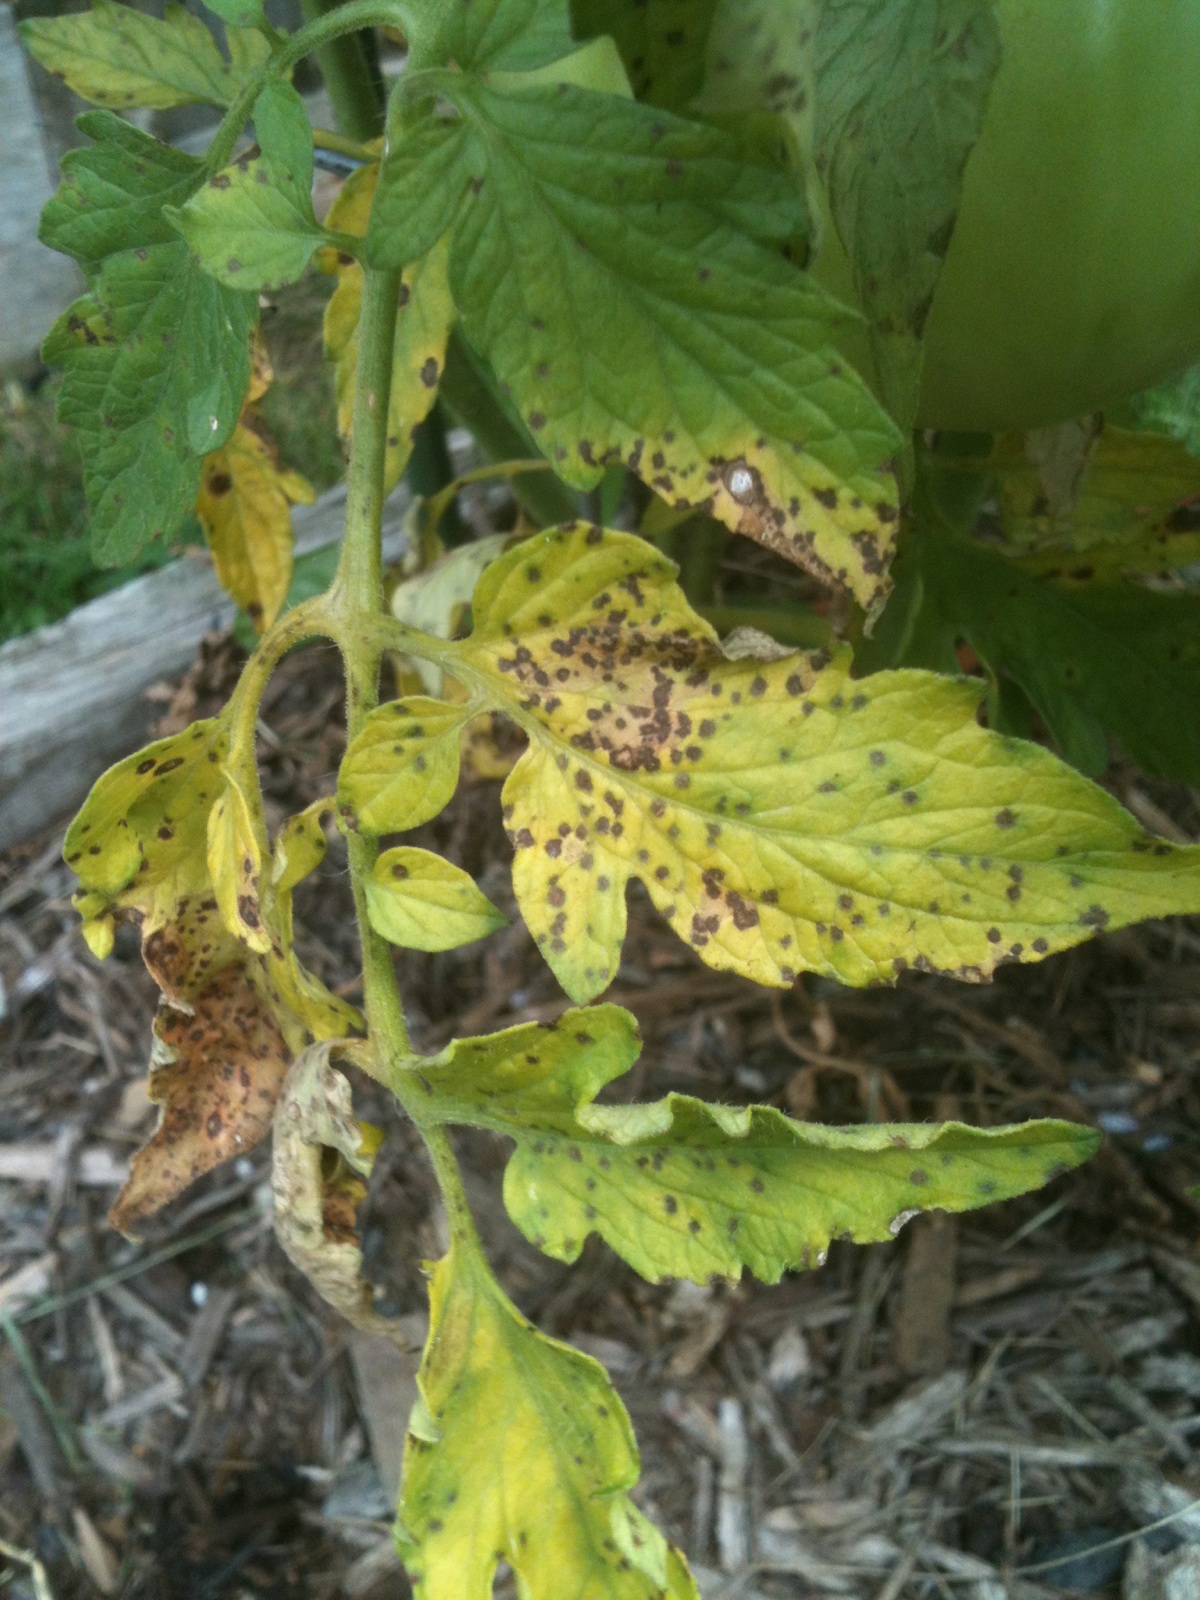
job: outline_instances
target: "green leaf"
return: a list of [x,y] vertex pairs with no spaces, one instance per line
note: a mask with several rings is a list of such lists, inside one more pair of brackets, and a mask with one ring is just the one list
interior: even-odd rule
[[66,153],[62,162],[62,181],[40,216],[39,237],[47,246],[75,258],[91,277],[107,257],[132,247],[174,242],[175,233],[162,214],[164,205],[182,204],[201,181],[204,163],[151,137],[110,111],[90,111],[78,118],[76,127],[95,143]]
[[204,0],[205,7],[231,26],[244,29],[256,28],[265,30],[268,26],[263,0]]
[[455,126],[419,124],[416,161],[403,133],[385,160],[367,245],[375,260],[400,265],[428,238],[429,204],[423,197],[448,167],[474,178],[453,228],[450,281],[469,342],[488,359],[558,474],[574,487],[592,488],[608,465],[623,461],[675,505],[697,505],[832,582],[845,584],[868,609],[881,602],[896,517],[896,489],[885,463],[901,442],[880,409],[833,351],[841,309],[780,253],[807,232],[804,206],[792,177],[721,129],[685,122],[616,96],[550,86],[500,93],[464,75],[438,75],[437,82],[464,112]]
[[640,100],[680,114],[687,113],[704,85],[707,48],[715,14],[722,8],[722,0],[573,0],[571,11],[576,37],[590,38],[606,34],[615,38],[636,96]]
[[691,109],[712,116],[728,117],[766,111],[797,118],[811,111],[815,93],[814,41],[820,7],[815,0],[717,0],[707,41],[704,77]]
[[[1200,908],[1200,851],[1150,839],[1115,801],[1036,745],[1000,737],[977,724],[979,686],[914,671],[884,672],[854,683],[845,656],[729,660],[673,581],[674,567],[641,540],[586,525],[569,525],[523,542],[486,568],[474,595],[475,631],[467,641],[443,647],[480,706],[506,709],[531,739],[504,787],[505,821],[516,848],[514,883],[522,914],[567,993],[577,1001],[599,994],[615,972],[625,928],[624,885],[636,875],[677,932],[712,966],[782,987],[807,969],[853,984],[891,979],[909,965],[981,980],[1004,960],[1034,959],[1131,920]],[[385,736],[374,735],[375,785],[411,781],[409,746],[393,759]],[[398,810],[376,814],[374,825],[401,826]]]
[[576,47],[571,31],[567,0],[449,0],[440,7],[437,27],[426,46],[419,34],[418,64],[440,64],[451,60],[462,70],[532,70],[572,52]]
[[380,854],[365,885],[368,913],[372,926],[382,937],[402,947],[427,951],[443,951],[470,943],[505,925],[505,918],[477,887],[469,875],[435,853],[412,847],[397,847]]
[[421,1398],[407,1438],[396,1539],[416,1592],[425,1600],[491,1600],[496,1569],[502,1559],[512,1567],[525,1600],[699,1600],[684,1559],[643,1516],[628,1495],[638,1476],[637,1450],[628,1416],[601,1365],[575,1349],[541,1334],[504,1297],[481,1258],[458,1247],[437,1266],[431,1285],[431,1331],[419,1377]]
[[338,803],[353,825],[370,835],[407,830],[437,815],[453,795],[459,772],[459,737],[462,726],[476,708],[465,704],[453,705],[420,696],[390,702],[372,712],[344,756],[338,775]]
[[302,100],[293,86],[277,79],[265,87],[255,104],[255,118],[262,154],[257,157],[244,156],[217,174],[179,210],[167,212],[207,272],[228,287],[253,291],[274,290],[298,279],[326,234],[314,217],[311,195],[313,164],[312,134]]
[[[1096,551],[1065,565],[1066,582],[1038,572],[1045,561],[1022,562],[976,541],[946,519],[925,489],[915,501],[915,516],[896,567],[897,589],[872,637],[860,651],[860,668],[920,666],[951,673],[959,671],[954,645],[961,639],[970,645],[1000,685],[1017,684],[1071,762],[1098,775],[1109,763],[1105,729],[1115,735],[1129,756],[1152,772],[1187,782],[1200,782],[1200,745],[1195,737],[1196,706],[1200,701],[1200,594],[1149,589],[1108,574],[1108,581],[1070,581],[1070,573],[1096,575]],[[1064,571],[1060,555],[1050,569]]]
[[851,261],[858,295],[869,321],[872,344],[885,401],[902,428],[912,426],[923,365],[921,339],[956,220],[965,165],[978,136],[1002,49],[993,0],[822,0],[817,37],[817,148],[837,231]]
[[936,458],[939,474],[967,477],[983,475],[993,481],[1004,538],[1029,556],[1024,569],[1077,582],[1116,578],[1123,572],[1164,573],[1200,561],[1200,537],[1193,500],[1200,492],[1200,465],[1181,442],[1162,434],[1104,426],[1102,432],[1080,430],[1085,441],[1077,463],[1069,457],[1064,468],[1053,452],[1054,436],[1078,430],[1074,423],[1057,429],[979,439],[989,448]]
[[444,120],[428,105],[413,108],[397,90],[389,104],[385,158],[366,233],[366,262],[371,265],[403,266],[426,255],[454,223],[469,185],[479,180],[487,163],[462,119]]
[[429,1117],[490,1128],[516,1141],[503,1181],[505,1204],[514,1221],[537,1247],[561,1261],[576,1261],[589,1234],[596,1232],[641,1276],[653,1282],[669,1276],[704,1283],[714,1274],[737,1280],[744,1267],[769,1284],[785,1271],[821,1265],[834,1237],[867,1243],[893,1238],[908,1219],[926,1209],[961,1211],[1026,1192],[1090,1157],[1100,1141],[1095,1131],[1056,1120],[979,1130],[959,1123],[831,1127],[795,1122],[770,1106],[715,1106],[679,1093],[649,1104],[595,1105],[599,1091],[629,1070],[641,1051],[636,1019],[617,1006],[603,1005],[570,1011],[552,1024],[526,1024],[480,1039],[457,1040],[436,1057],[413,1063],[413,1080]]
[[619,52],[613,40],[606,36],[600,36],[575,49],[571,53],[534,70],[519,73],[489,72],[489,81],[498,88],[522,88],[539,83],[550,84],[569,83],[588,90],[633,98],[633,92]]
[[224,61],[206,24],[179,4],[168,3],[163,21],[113,0],[94,0],[91,11],[58,17],[31,17],[20,24],[21,37],[32,55],[51,73],[61,78],[80,96],[97,104],[120,109],[138,107],[161,109],[197,103],[230,105],[258,63],[254,49],[237,51],[238,60]]
[[[256,298],[217,286],[190,258],[185,244],[179,240],[127,249],[109,257],[97,275],[93,291],[73,305],[54,325],[43,348],[46,361],[66,368],[59,404],[59,419],[77,429],[91,519],[93,556],[100,564],[117,565],[130,560],[153,538],[171,536],[194,502],[200,480],[202,450],[196,449],[196,432],[206,433],[205,450],[223,445],[236,423],[250,373],[249,337],[257,314]],[[195,391],[206,389],[207,412],[198,420],[194,412]]]
[[1169,435],[1181,441],[1193,456],[1200,455],[1200,367],[1192,367],[1171,383],[1161,385],[1132,398],[1131,408],[1140,427]]

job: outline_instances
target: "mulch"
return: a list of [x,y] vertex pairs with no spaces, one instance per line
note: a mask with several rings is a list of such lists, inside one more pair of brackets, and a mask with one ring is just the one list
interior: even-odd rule
[[[1106,1131],[1100,1155],[1039,1193],[957,1219],[925,1214],[888,1247],[834,1246],[825,1268],[763,1285],[645,1285],[594,1240],[571,1270],[540,1256],[506,1220],[498,1191],[506,1147],[480,1134],[459,1141],[478,1222],[508,1291],[530,1318],[602,1360],[630,1409],[643,1452],[638,1501],[690,1555],[707,1597],[1025,1597],[1071,1587],[1140,1599],[1200,1563],[1200,1206],[1187,1192],[1200,1174],[1200,931],[1186,920],[1139,926],[974,989],[912,973],[893,990],[854,991],[810,979],[779,995],[706,969],[634,892],[623,964],[610,994],[640,1018],[646,1051],[622,1091],[646,1099],[674,1089],[734,1103],[769,1101],[799,1116],[836,1123],[957,1116],[985,1126],[1040,1115],[1068,1116]],[[266,1149],[256,1150],[203,1179],[132,1243],[104,1221],[124,1165],[153,1123],[143,1081],[155,992],[127,929],[108,962],[95,962],[79,940],[57,833],[0,858],[0,1552],[0,1592],[184,1600],[408,1595],[388,1538],[388,1502],[417,1359],[353,1334],[293,1269],[273,1238]],[[415,838],[473,872],[511,925],[482,943],[442,955],[398,954],[398,968],[417,1046],[556,1014],[565,1004],[513,905],[496,782],[473,781]],[[422,1262],[439,1252],[444,1228],[422,1152],[394,1108],[364,1079],[356,1099],[387,1136],[360,1219],[377,1308],[419,1338],[425,1307]],[[273,821],[330,790],[343,742],[337,661],[313,647],[285,661],[263,705],[260,754]],[[302,958],[343,996],[356,997],[358,972],[344,851],[336,846],[296,899]],[[159,692],[164,729],[216,708],[235,679],[241,657],[229,638],[212,638],[188,678]],[[1200,797],[1117,769],[1112,784],[1151,826],[1200,837]]]

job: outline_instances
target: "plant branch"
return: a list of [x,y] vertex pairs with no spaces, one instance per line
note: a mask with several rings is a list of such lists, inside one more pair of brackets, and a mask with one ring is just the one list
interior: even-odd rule
[[[377,702],[382,648],[376,626],[383,606],[381,536],[385,473],[387,422],[392,377],[393,351],[401,274],[368,269],[364,281],[352,430],[352,453],[347,479],[347,513],[339,566],[328,597],[345,666],[347,701],[347,738],[352,741]],[[387,943],[373,930],[367,912],[365,886],[378,852],[375,843],[355,831],[347,835],[350,871],[363,957],[364,1008],[385,1069],[409,1051],[407,1030]]]
[[[349,138],[364,142],[379,137],[384,129],[385,89],[371,35],[364,30],[332,39],[316,52],[318,64],[330,96],[339,130]],[[339,0],[301,0],[302,13],[309,24],[341,11]]]
[[417,12],[410,0],[350,0],[297,31],[262,66],[244,86],[225,113],[207,152],[206,165],[211,172],[227,165],[263,87],[270,79],[284,76],[306,55],[317,52],[344,35],[375,26],[394,26],[411,33]]
[[[487,1263],[462,1182],[461,1172],[445,1129],[437,1124],[427,1124],[414,1117],[428,1152],[445,1206],[452,1244],[461,1248],[483,1266],[487,1279],[492,1280],[491,1270]],[[403,1104],[409,1109],[406,1097],[399,1092]]]

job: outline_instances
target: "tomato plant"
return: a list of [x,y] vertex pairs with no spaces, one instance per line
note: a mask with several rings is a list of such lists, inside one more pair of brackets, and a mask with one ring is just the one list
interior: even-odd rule
[[[1193,180],[1192,153],[1200,143],[1200,106],[1190,88],[1200,59],[1200,12],[1186,0],[1149,8],[1132,0],[1096,5],[1093,0],[998,0],[1002,55],[978,143],[967,162],[957,226],[928,316],[918,419],[925,426],[963,430],[1024,429],[1067,420],[1172,377],[1200,355],[1200,194]],[[849,263],[833,231],[827,237],[819,275],[834,292],[854,300]],[[865,366],[869,358],[861,340],[848,347]]]
[[[50,332],[46,355],[65,369],[61,412],[78,432],[97,549],[121,561],[197,505],[219,570],[260,633],[236,690],[221,713],[129,757],[100,778],[65,839],[89,947],[103,957],[121,920],[134,923],[161,995],[150,1087],[163,1112],[112,1212],[130,1230],[199,1175],[272,1133],[276,1231],[288,1254],[351,1321],[380,1333],[352,1218],[379,1140],[354,1114],[348,1064],[385,1085],[420,1132],[447,1209],[450,1249],[431,1270],[431,1330],[410,1425],[396,1535],[417,1593],[484,1600],[504,1559],[531,1600],[696,1595],[686,1563],[633,1504],[637,1455],[623,1407],[600,1365],[534,1329],[502,1292],[477,1235],[448,1128],[475,1125],[511,1141],[503,1198],[535,1247],[571,1263],[594,1232],[650,1282],[819,1268],[833,1237],[886,1241],[922,1208],[964,1209],[1034,1188],[1094,1149],[1092,1131],[1054,1120],[986,1130],[958,1124],[830,1128],[674,1093],[650,1105],[599,1100],[640,1051],[635,1018],[601,999],[619,964],[631,878],[704,964],[785,989],[807,972],[861,986],[917,969],[975,981],[1139,918],[1200,908],[1200,850],[1153,839],[1103,790],[1043,748],[980,725],[981,684],[907,666],[853,679],[849,652],[724,647],[651,542],[575,515],[462,547],[384,604],[381,509],[440,390],[477,420],[478,434],[534,453],[484,469],[540,483],[540,503],[569,508],[617,467],[641,479],[655,518],[700,514],[768,545],[879,613],[903,507],[906,563],[934,515],[954,519],[1006,463],[1002,446],[944,472],[907,438],[920,379],[923,317],[953,225],[962,170],[983,117],[999,50],[988,0],[827,0],[818,22],[810,4],[698,6],[682,29],[678,2],[576,11],[573,36],[565,0],[351,0],[287,36],[267,24],[259,0],[210,0],[228,47],[180,7],[161,19],[103,0],[88,13],[25,25],[34,54],[97,104],[43,219],[43,237],[81,263],[89,289]],[[438,814],[456,790],[464,733],[502,715],[525,736],[501,797],[520,915],[571,1004],[557,1020],[454,1041],[434,1057],[412,1046],[391,950],[444,950],[485,936],[503,920],[468,874],[432,852],[388,841]],[[325,326],[349,456],[344,542],[328,588],[292,603],[289,507],[308,487],[276,462],[255,408],[269,377],[254,340],[260,295],[301,276],[315,256],[335,278]],[[254,745],[261,697],[281,657],[314,636],[332,641],[345,663],[348,743],[333,793],[268,833]],[[300,961],[292,939],[292,895],[339,833],[345,841],[363,961],[363,1008],[329,991]],[[805,269],[812,137],[868,303],[889,416],[838,352],[839,309]],[[371,114],[314,131],[288,75],[315,51],[349,111],[370,105],[372,51],[338,43],[383,26],[409,41],[380,147]],[[196,101],[224,109],[205,158],[167,149],[116,112]],[[360,164],[322,225],[311,201],[315,143]],[[381,664],[391,654],[415,664],[412,689],[380,703]],[[925,186],[897,212],[897,171]]]

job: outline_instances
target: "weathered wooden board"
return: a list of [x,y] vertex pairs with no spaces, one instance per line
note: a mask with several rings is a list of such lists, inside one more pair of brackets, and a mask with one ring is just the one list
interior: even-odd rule
[[[67,618],[0,646],[0,850],[33,836],[77,807],[101,769],[139,745],[154,714],[143,693],[151,684],[185,670],[205,632],[230,626],[234,609],[220,587],[206,555],[188,556],[80,607]],[[297,554],[317,549],[340,538],[346,492],[339,487],[294,514]],[[384,530],[385,558],[395,560],[403,550],[403,519],[410,503],[409,491],[402,484],[386,504]]]
[[0,282],[3,286],[3,303],[0,307],[0,369],[32,359],[54,319],[83,289],[82,279],[73,262],[42,245],[37,238],[38,217],[54,185],[24,56],[15,29],[11,7],[0,0]]

